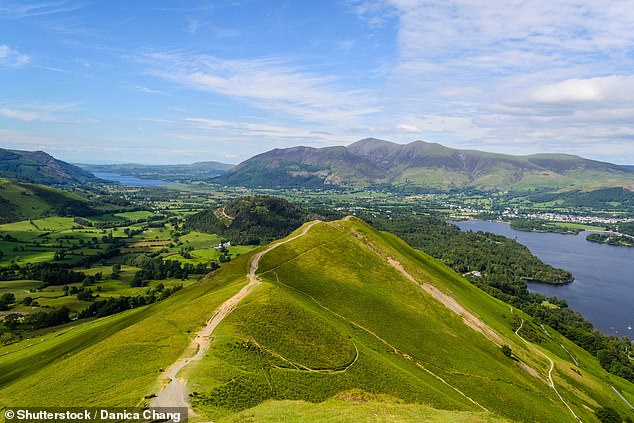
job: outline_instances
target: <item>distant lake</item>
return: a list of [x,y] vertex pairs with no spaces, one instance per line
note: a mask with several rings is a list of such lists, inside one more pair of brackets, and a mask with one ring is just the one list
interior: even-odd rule
[[586,235],[592,232],[585,231],[577,235],[567,235],[552,233],[528,232],[513,230],[508,224],[484,221],[473,220],[461,222],[452,222],[465,231],[484,231],[506,236],[516,240],[530,249],[532,253],[548,264],[570,271],[575,276],[575,281],[565,285],[553,285],[538,283],[528,283],[529,290],[565,299],[571,308],[580,312],[598,329],[607,334],[634,337],[634,248],[612,246],[586,241]]
[[166,181],[154,179],[143,179],[132,176],[116,174],[117,173],[101,172],[93,172],[94,175],[99,178],[111,181],[115,181],[128,186],[158,186],[172,184],[174,183]]

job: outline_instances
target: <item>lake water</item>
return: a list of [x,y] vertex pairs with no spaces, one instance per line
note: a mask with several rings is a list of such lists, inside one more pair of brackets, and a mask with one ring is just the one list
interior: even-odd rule
[[107,180],[119,182],[124,185],[131,186],[158,186],[172,184],[174,183],[155,179],[143,179],[132,176],[116,174],[117,173],[97,172],[92,172],[96,177]]
[[510,225],[496,222],[472,220],[461,222],[452,222],[465,231],[484,231],[502,235],[516,240],[529,248],[533,254],[546,263],[572,272],[575,278],[574,282],[564,285],[553,285],[537,283],[528,283],[529,290],[565,299],[571,308],[580,312],[598,329],[604,333],[621,336],[634,337],[634,248],[612,246],[590,242],[585,239],[588,232],[582,232],[578,235],[518,231],[511,229]]

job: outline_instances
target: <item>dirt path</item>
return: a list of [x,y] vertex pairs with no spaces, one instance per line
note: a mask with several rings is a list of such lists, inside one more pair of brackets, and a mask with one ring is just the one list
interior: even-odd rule
[[523,326],[524,321],[525,320],[521,319],[521,325],[516,329],[515,334],[525,343],[544,357],[549,361],[551,365],[548,373],[548,377],[549,385],[555,392],[562,402],[568,409],[573,416],[580,422],[582,421],[571,408],[556,388],[552,376],[552,372],[555,366],[553,361],[550,357],[530,343],[524,338],[519,334],[519,332]]
[[618,396],[633,410],[634,410],[634,406],[632,406],[629,402],[614,386],[610,385],[611,387]]
[[233,221],[233,218],[226,213],[225,207],[221,207],[223,208],[220,208],[215,211],[216,216],[220,218],[221,219],[228,220],[229,222]]
[[552,340],[558,344],[569,356],[576,366],[580,366],[575,358],[565,346],[560,342],[553,338],[542,323],[540,323],[540,326],[545,334],[547,336]]
[[165,378],[169,379],[169,383],[157,395],[151,402],[151,407],[187,407],[190,414],[193,414],[188,398],[189,394],[186,384],[186,380],[177,377],[178,373],[186,366],[193,362],[201,359],[211,342],[210,338],[214,330],[231,311],[246,297],[253,287],[261,282],[256,275],[260,259],[267,253],[279,246],[294,240],[306,234],[310,228],[321,221],[313,221],[306,225],[301,233],[285,240],[272,244],[264,250],[252,256],[249,263],[248,282],[240,291],[223,303],[212,317],[207,321],[205,326],[199,331],[188,347],[187,351],[197,351],[192,357],[181,357],[175,362],[161,375],[161,379]]
[[492,342],[499,346],[502,344],[501,337],[490,327],[480,319],[470,312],[464,307],[454,298],[432,285],[418,282],[413,276],[406,271],[400,262],[388,256],[387,260],[390,265],[401,273],[401,274],[414,283],[450,310],[462,317],[464,323],[476,331],[479,332]]

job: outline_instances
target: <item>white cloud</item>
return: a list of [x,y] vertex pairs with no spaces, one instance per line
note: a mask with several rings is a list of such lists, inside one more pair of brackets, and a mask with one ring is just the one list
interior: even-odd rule
[[83,7],[83,5],[72,1],[62,0],[43,2],[15,1],[7,0],[0,7],[0,15],[5,15],[14,19],[21,19],[46,16],[62,14],[75,11]]
[[347,89],[335,77],[307,72],[281,58],[268,58],[237,60],[225,60],[205,55],[185,55],[166,53],[155,53],[143,59],[150,68],[150,73],[161,78],[196,89],[220,94],[244,101],[261,109],[278,111],[308,121],[331,121],[354,120],[377,111],[374,98],[368,90]]
[[482,88],[476,87],[459,87],[452,86],[448,87],[441,88],[438,92],[438,94],[443,97],[454,97],[458,98],[467,97],[467,98],[483,94]]
[[[237,139],[263,139],[274,140],[278,142],[285,140],[315,143],[315,142],[330,143],[333,137],[331,133],[320,131],[316,131],[311,128],[301,127],[294,127],[248,122],[226,121],[226,120],[203,118],[186,118],[185,121],[189,129],[199,130],[199,134],[212,135],[226,137],[228,136]],[[187,134],[179,134],[182,136]]]
[[397,127],[397,131],[407,133],[420,133],[421,129],[413,125],[405,124],[398,124]]
[[[634,33],[630,30],[634,17],[634,8],[622,2],[605,2],[601,0],[556,0],[549,2],[510,0],[454,0],[447,2],[427,0],[384,0],[372,3],[356,1],[358,14],[364,22],[390,8],[398,15],[397,34],[398,56],[391,71],[382,108],[390,113],[380,118],[380,124],[394,129],[393,136],[417,129],[423,138],[457,147],[479,148],[517,153],[532,153],[542,151],[569,151],[621,162],[634,162],[634,59],[629,53],[634,47]],[[616,151],[629,152],[622,156],[608,156]]]
[[15,50],[4,44],[0,44],[0,66],[4,65],[10,67],[21,67],[29,63],[31,59],[28,55],[19,52]]
[[7,118],[16,119],[24,121],[29,122],[37,120],[42,120],[42,116],[35,112],[13,110],[5,108],[0,108],[0,115],[7,117]]
[[[634,103],[634,75],[615,75],[608,77],[602,77],[583,79],[571,79],[552,84],[543,85],[534,90],[531,96],[532,100],[539,103],[582,103],[586,102],[623,103]],[[610,106],[617,106],[617,104],[610,104]]]
[[73,123],[81,123],[94,122],[94,120],[69,116],[68,114],[78,110],[79,103],[64,103],[60,104],[44,103],[25,103],[23,104],[11,104],[0,107],[0,115],[10,119],[20,120],[26,122],[33,122],[37,121],[42,122]]
[[341,51],[347,52],[351,50],[355,45],[355,40],[348,38],[343,40],[339,41],[339,47]]

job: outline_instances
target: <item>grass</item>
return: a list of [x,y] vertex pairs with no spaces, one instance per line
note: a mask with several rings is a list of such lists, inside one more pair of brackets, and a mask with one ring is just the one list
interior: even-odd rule
[[563,222],[548,222],[554,226],[558,226],[566,228],[585,230],[591,231],[594,230],[602,230],[605,228],[604,227],[593,225],[579,224],[575,223]]
[[[480,291],[438,261],[409,247],[392,235],[380,233],[356,219],[315,225],[306,235],[269,251],[261,260],[258,275],[263,281],[226,317],[213,334],[213,342],[202,360],[193,363],[182,372],[194,394],[192,401],[202,419],[237,421],[283,421],[289,420],[336,421],[341,415],[364,421],[372,418],[408,421],[413,416],[428,416],[429,420],[495,421],[500,418],[523,421],[573,421],[572,416],[545,380],[551,363],[536,351],[541,351],[555,362],[553,376],[557,389],[584,421],[593,420],[592,409],[609,405],[624,415],[629,411],[608,385],[614,385],[627,398],[634,396],[633,385],[602,370],[596,359],[550,329],[551,340],[522,313]],[[162,302],[109,317],[67,327],[0,349],[0,408],[15,405],[117,405],[131,407],[148,401],[143,398],[159,390],[157,379],[163,369],[182,355],[194,334],[224,301],[237,292],[245,283],[250,252]],[[387,263],[388,256],[399,261],[409,274],[453,297],[495,331],[504,343],[512,347],[513,359],[503,355],[497,345],[469,327],[459,317]],[[514,334],[512,324],[516,316],[525,320],[524,337],[533,336],[536,343],[529,346]],[[521,367],[530,365],[537,377]],[[489,412],[469,401],[468,397],[485,407]],[[117,281],[105,281],[117,290]],[[580,363],[576,367],[569,353]]]
[[256,407],[221,420],[221,422],[273,422],[306,421],[318,423],[329,423],[349,421],[409,423],[415,421],[423,421],[433,423],[447,422],[468,423],[502,422],[507,420],[489,413],[479,412],[466,412],[439,410],[426,405],[407,403],[392,397],[356,392],[340,394],[335,398],[317,404],[304,401],[267,401]]
[[126,212],[120,213],[115,213],[114,216],[120,218],[133,221],[135,220],[146,219],[152,216],[154,216],[154,213],[150,211],[145,211],[141,210],[143,211]]
[[33,222],[37,227],[40,231],[47,232],[56,232],[69,230],[78,225],[73,222],[73,218],[67,217],[49,217],[42,219],[34,220]]
[[0,349],[0,409],[17,404],[49,406],[107,405],[128,407],[143,403],[145,396],[158,389],[157,380],[161,370],[173,362],[185,349],[189,342],[190,334],[200,328],[220,303],[236,292],[244,282],[245,259],[235,266],[222,268],[211,277],[178,292],[162,302],[81,324],[77,324],[67,328]]
[[[329,224],[319,224],[306,236],[272,250],[260,260],[260,276],[266,282],[252,292],[216,330],[214,343],[205,358],[186,369],[198,410],[211,419],[225,418],[266,401],[276,400],[270,404],[289,404],[286,400],[322,402],[344,390],[355,389],[388,394],[410,403],[434,404],[435,408],[473,412],[482,411],[463,396],[418,367],[419,363],[487,408],[513,420],[568,421],[573,417],[546,383],[521,368],[522,361],[546,378],[550,364],[515,335],[511,327],[512,317],[508,306],[488,296],[430,257],[411,249],[395,237],[378,233],[360,222],[338,222],[354,232]],[[386,256],[394,257],[403,263],[411,274],[452,294],[495,329],[513,349],[516,361],[504,357],[497,346],[466,326],[458,316],[427,295],[386,263]],[[597,377],[590,385],[569,378],[574,375],[566,352],[555,342],[545,339],[543,345],[562,369],[555,372],[556,384],[577,405],[576,412],[589,417],[583,406],[596,406],[596,398],[614,398]],[[359,349],[359,357],[350,367],[351,343]],[[576,388],[589,393],[585,402],[576,400]],[[605,372],[593,367],[592,373],[605,377]],[[372,248],[362,246],[367,240],[373,244]],[[331,371],[316,373],[315,368]],[[251,409],[239,416],[250,416]]]
[[41,217],[46,215],[52,213],[57,205],[62,204],[70,200],[81,201],[85,199],[75,194],[65,191],[41,185],[14,182],[4,179],[0,179],[0,203],[3,199],[8,202],[8,206],[3,206],[4,209],[0,210],[0,220],[5,219],[14,220]]

